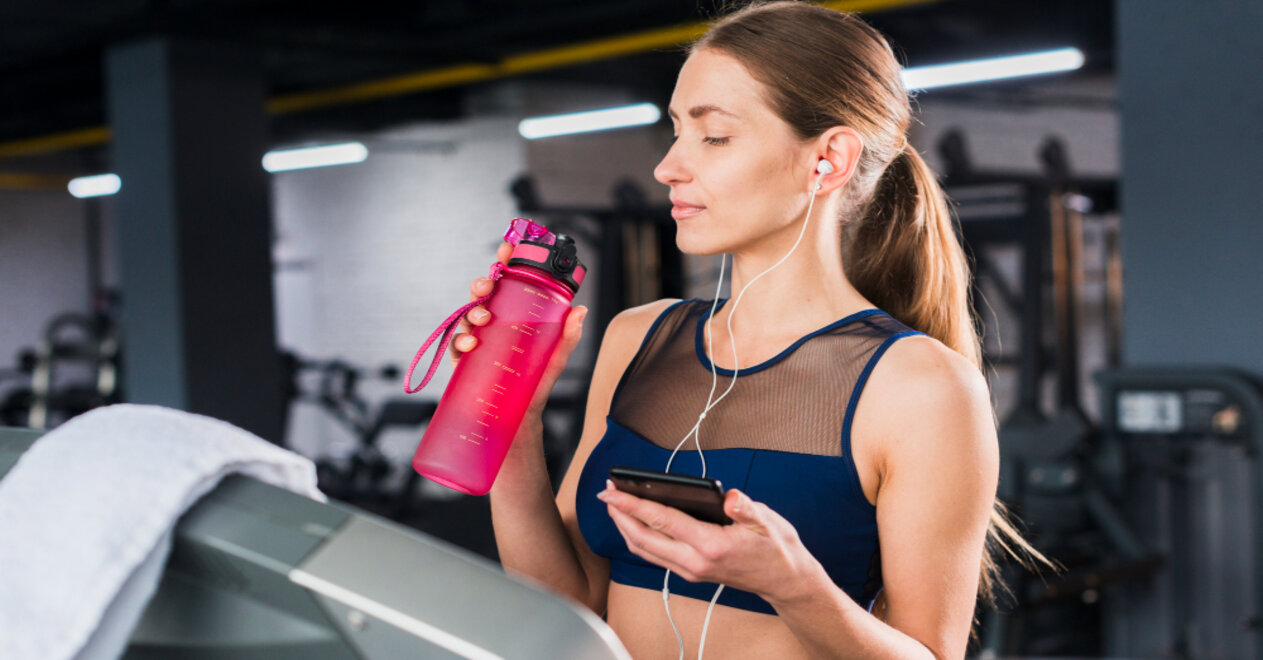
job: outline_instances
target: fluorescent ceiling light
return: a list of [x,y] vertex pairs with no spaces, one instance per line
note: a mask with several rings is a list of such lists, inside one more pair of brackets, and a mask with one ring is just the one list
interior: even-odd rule
[[660,110],[650,102],[633,105],[600,110],[526,119],[519,123],[519,132],[524,138],[531,139],[652,124],[658,121],[661,115]]
[[114,173],[74,178],[67,183],[68,192],[77,198],[85,198],[112,195],[117,193],[121,188],[121,178]]
[[905,89],[910,90],[925,89],[1065,71],[1075,70],[1081,67],[1085,60],[1083,53],[1076,48],[1065,48],[1049,51],[940,65],[909,68],[902,72]]
[[266,154],[262,159],[263,167],[269,172],[276,172],[300,169],[357,163],[366,160],[369,151],[364,144],[357,142],[272,151]]

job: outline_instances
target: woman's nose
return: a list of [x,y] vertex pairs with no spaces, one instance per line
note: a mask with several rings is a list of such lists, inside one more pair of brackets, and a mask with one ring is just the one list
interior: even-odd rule
[[656,180],[665,185],[673,185],[687,181],[689,177],[687,169],[681,161],[678,151],[678,140],[668,151],[654,170],[654,176]]

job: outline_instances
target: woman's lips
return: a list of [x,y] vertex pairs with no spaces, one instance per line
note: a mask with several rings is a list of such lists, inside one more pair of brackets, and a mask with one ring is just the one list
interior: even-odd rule
[[671,209],[671,214],[674,219],[679,220],[695,216],[705,210],[705,207],[675,202]]

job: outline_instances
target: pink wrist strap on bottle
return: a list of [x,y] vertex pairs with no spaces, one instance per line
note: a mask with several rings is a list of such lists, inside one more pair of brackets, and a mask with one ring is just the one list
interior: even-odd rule
[[[426,339],[412,360],[405,376],[404,389],[407,394],[416,393],[425,387],[434,375],[453,338],[454,331],[458,326],[460,321],[469,310],[484,303],[491,298],[491,293],[461,307],[436,328],[432,334]],[[421,383],[415,388],[411,387],[412,377],[416,367],[428,349],[441,335],[441,339],[439,348]],[[497,261],[490,269],[489,277],[494,283],[500,279],[505,266]]]
[[[462,306],[435,330],[417,353],[406,373],[405,392],[412,393],[427,385],[451,343],[461,318],[477,305],[484,305],[491,316],[473,330],[480,347],[461,355],[413,457],[412,466],[416,472],[434,482],[474,496],[488,493],[537,391],[559,343],[579,285],[586,273],[571,236],[550,233],[544,226],[522,218],[513,220],[503,239],[514,247],[505,265],[493,264],[490,277],[494,282],[494,293]],[[435,343],[441,344],[421,385],[413,389],[411,377],[426,351]]]

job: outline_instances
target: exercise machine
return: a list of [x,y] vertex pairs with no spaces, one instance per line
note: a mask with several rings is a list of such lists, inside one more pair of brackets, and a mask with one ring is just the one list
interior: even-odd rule
[[[443,542],[337,502],[323,504],[243,476],[229,477],[192,507],[176,524],[172,551],[157,590],[130,639],[124,658],[138,660],[179,657],[206,660],[346,660],[414,658],[609,660],[630,658],[610,629],[596,614],[531,584],[507,576],[494,564]],[[41,432],[0,428],[0,480],[38,438]]]
[[1164,569],[1147,580],[1114,585],[1103,593],[1104,653],[1117,657],[1218,658],[1260,658],[1263,650],[1263,473],[1263,382],[1257,376],[1232,368],[1178,365],[1119,368],[1098,373],[1103,425],[1099,454],[1114,458],[1110,481],[1116,498],[1127,503],[1123,511],[1125,521],[1145,545],[1160,550],[1167,559]]

